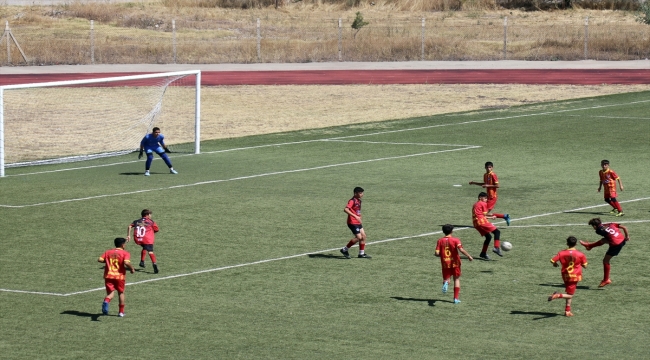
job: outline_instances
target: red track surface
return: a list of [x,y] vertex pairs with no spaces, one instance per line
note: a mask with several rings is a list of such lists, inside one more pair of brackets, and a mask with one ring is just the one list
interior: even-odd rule
[[[620,69],[595,70],[563,69],[559,70],[539,69],[521,70],[516,70],[348,70],[296,71],[206,71],[202,73],[202,84],[206,86],[229,85],[313,85],[317,84],[332,85],[359,84],[565,84],[586,85],[609,84],[650,84],[650,70]],[[58,73],[51,74],[0,75],[0,85],[4,85],[120,76],[134,75],[139,73]]]

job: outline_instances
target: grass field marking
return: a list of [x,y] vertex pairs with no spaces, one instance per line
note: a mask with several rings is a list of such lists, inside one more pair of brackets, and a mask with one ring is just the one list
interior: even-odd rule
[[[125,285],[134,285],[189,276],[254,265],[295,258],[339,250],[339,247],[334,248],[286,256],[277,258],[267,259],[246,263],[224,266],[216,268],[201,270],[188,273],[167,276],[149,279],[128,283]],[[57,293],[4,289],[0,289],[0,292],[7,292],[40,295],[62,296],[66,297],[75,295],[104,290],[105,286],[91,289],[68,293]],[[442,231],[429,232],[415,235],[404,236],[368,242],[367,245],[371,245],[402,240],[406,240],[442,234]],[[548,224],[546,225],[534,224],[526,225],[510,226],[507,228],[516,228],[553,227],[584,226],[588,224]],[[527,219],[570,212],[581,209],[589,209],[606,205],[597,205],[577,209],[534,215],[525,218]],[[627,221],[618,221],[617,223],[623,224],[634,223],[645,223],[650,222],[650,220],[631,220]],[[459,231],[469,229],[474,229],[468,225],[467,227],[457,227],[454,231]],[[632,201],[639,201],[643,199],[636,199]],[[357,244],[352,247],[357,247]],[[649,197],[644,199],[650,199]]]
[[427,146],[437,146],[460,147],[464,147],[473,146],[475,145],[452,144],[447,144],[425,143],[412,143],[390,142],[380,142],[372,141],[350,140],[326,139],[321,141],[334,142],[357,143],[377,144],[396,145],[404,145]]
[[227,179],[211,180],[187,184],[183,184],[160,188],[148,189],[112,194],[107,194],[85,197],[30,204],[20,205],[14,205],[0,204],[0,208],[22,208],[58,204],[70,202],[99,199],[108,197],[123,196],[158,191],[168,190],[203,185],[242,180],[278,175],[325,169],[343,166],[356,165],[366,163],[407,158],[449,152],[480,148],[480,146],[470,146],[460,148],[441,150],[412,154],[372,159],[342,163],[318,166],[309,168],[296,169],[244,176]]
[[[630,117],[612,116],[588,116],[591,118],[597,118],[616,119],[623,119],[642,120],[650,120],[650,118],[636,117]],[[582,117],[586,115],[569,115],[567,116],[576,117]]]

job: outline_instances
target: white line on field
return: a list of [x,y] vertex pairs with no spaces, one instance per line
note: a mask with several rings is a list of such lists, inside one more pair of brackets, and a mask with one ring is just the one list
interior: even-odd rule
[[[591,118],[597,118],[616,119],[623,119],[642,120],[650,120],[650,118],[642,117],[632,117],[612,116],[596,116],[588,115]],[[582,117],[587,115],[570,115],[569,115],[567,116],[576,117]]]
[[[290,259],[323,253],[337,251],[340,247],[275,258],[245,263],[214,268],[187,273],[149,279],[127,283],[128,286],[195,275],[260,264]],[[98,291],[105,290],[104,286],[86,290],[68,293],[59,293],[28,291],[20,290],[0,289],[0,292],[22,293],[27,294],[60,296],[64,297]],[[441,234],[442,230],[420,234],[379,240],[366,243],[372,245],[394,241],[405,240]],[[518,221],[535,218],[587,209],[609,206],[609,204],[596,205],[561,211],[534,215],[516,219],[510,221]],[[510,226],[508,228],[556,227],[563,226],[587,226],[586,222],[585,224],[560,224],[540,225],[534,224],[530,225]],[[650,220],[631,220],[629,221],[616,221],[621,224],[632,223],[641,223],[650,222]],[[623,203],[641,201],[650,199],[650,197],[621,201]],[[474,229],[471,227],[457,227],[456,231],[468,229]]]
[[460,148],[434,151],[412,154],[388,157],[357,161],[319,166],[307,168],[280,171],[244,176],[227,179],[211,180],[187,184],[176,185],[167,187],[148,189],[126,192],[111,194],[106,194],[87,197],[61,200],[21,205],[14,205],[0,204],[0,208],[22,208],[81,201],[98,199],[110,197],[130,195],[158,191],[182,188],[240,180],[250,179],[269,176],[288,174],[309,171],[325,169],[343,166],[354,165],[380,161],[400,159],[441,153],[480,148],[480,146],[470,146]]
[[[547,115],[575,111],[589,110],[608,107],[622,106],[650,102],[650,100],[633,101],[634,102],[596,106],[572,109],[568,109],[538,113],[514,115],[512,116],[491,118],[480,120],[441,124],[412,128],[395,130],[391,130],[362,134],[320,139],[270,144],[236,148],[206,152],[200,154],[212,154],[236,151],[256,149],[268,147],[284,146],[324,141],[330,141],[357,137],[381,135],[386,134],[399,132],[423,130],[440,127],[471,124],[485,122],[500,120],[504,120],[527,117]],[[6,175],[6,177],[20,176],[60,172],[64,171],[79,170],[102,167],[140,162],[140,160],[129,161],[107,164],[79,167],[20,174]],[[176,155],[175,157],[189,156],[194,154],[188,154],[186,155]],[[448,116],[459,116],[455,114],[448,114]],[[581,115],[568,115],[571,116],[583,116]]]

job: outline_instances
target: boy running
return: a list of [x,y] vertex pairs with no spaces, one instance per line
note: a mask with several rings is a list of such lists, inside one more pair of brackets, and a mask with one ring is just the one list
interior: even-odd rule
[[610,213],[616,216],[623,216],[624,214],[620,205],[616,198],[617,194],[616,182],[618,182],[621,191],[624,190],[620,177],[611,169],[609,167],[609,160],[602,160],[601,163],[602,170],[599,171],[600,184],[597,191],[600,192],[604,186],[604,200],[612,206],[613,208]]
[[158,273],[157,261],[153,249],[155,238],[155,233],[159,231],[158,225],[151,219],[152,211],[147,209],[141,210],[141,218],[132,222],[128,227],[126,241],[130,240],[130,233],[132,228],[133,230],[134,242],[142,247],[141,254],[141,259],[139,266],[143,268],[145,267],[145,260],[147,252],[153,264],[154,273]]
[[371,259],[371,256],[365,253],[365,247],[366,235],[362,225],[361,205],[362,201],[361,199],[364,194],[364,189],[360,187],[355,187],[353,191],[354,195],[348,202],[344,210],[347,215],[347,226],[352,232],[354,236],[340,251],[346,259],[351,259],[348,251],[354,244],[359,243],[359,251],[358,258]]
[[442,230],[445,236],[437,241],[435,256],[440,257],[442,268],[443,283],[442,290],[443,294],[447,294],[450,277],[453,277],[454,281],[454,304],[460,303],[459,297],[460,289],[461,265],[461,260],[459,255],[459,251],[467,257],[469,261],[473,260],[472,256],[463,248],[459,238],[452,237],[453,229],[453,225],[447,224],[442,227]]
[[[624,226],[616,223],[611,223],[603,224],[599,218],[593,218],[587,223],[593,227],[597,234],[602,236],[603,238],[596,242],[592,243],[580,240],[580,244],[584,246],[588,251],[595,247],[601,246],[607,243],[609,247],[603,260],[604,274],[603,279],[599,285],[600,288],[611,284],[610,273],[611,268],[610,261],[613,257],[618,255],[629,239],[628,229]],[[623,230],[624,235],[619,231]]]
[[124,250],[124,246],[127,240],[123,238],[115,238],[114,241],[115,248],[107,251],[98,258],[98,262],[105,263],[104,272],[105,286],[107,295],[104,299],[102,306],[102,314],[107,315],[109,311],[109,304],[114,296],[117,289],[119,301],[119,317],[124,317],[125,297],[124,293],[125,289],[125,277],[127,267],[132,275],[135,271],[130,262],[130,253]]
[[478,201],[473,206],[472,216],[473,218],[473,226],[485,239],[481,252],[479,256],[486,260],[490,259],[487,254],[487,250],[492,238],[491,233],[494,234],[494,245],[493,252],[499,256],[503,256],[500,247],[500,231],[491,223],[487,220],[496,218],[496,216],[488,213],[487,202],[488,196],[484,191],[478,194]]
[[[479,182],[471,181],[468,183],[471,185],[477,185],[482,187],[486,189],[487,195],[487,205],[488,213],[491,213],[495,206],[498,198],[497,191],[499,187],[499,183],[497,175],[493,171],[493,162],[485,162],[485,168],[486,172],[483,176],[483,182]],[[492,214],[497,218],[503,218],[508,226],[510,225],[510,219],[509,214],[500,214]]]
[[549,302],[555,299],[563,298],[566,299],[565,312],[565,316],[569,317],[574,316],[571,310],[572,299],[578,284],[582,279],[582,268],[587,268],[587,258],[583,253],[575,249],[578,240],[573,236],[569,236],[566,241],[568,248],[559,252],[550,260],[554,267],[561,265],[561,273],[564,281],[566,293],[555,292],[547,298]]

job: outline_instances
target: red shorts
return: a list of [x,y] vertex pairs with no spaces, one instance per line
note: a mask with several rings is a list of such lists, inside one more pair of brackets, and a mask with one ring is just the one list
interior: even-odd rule
[[480,225],[474,224],[475,229],[479,232],[481,236],[484,236],[496,230],[497,229],[494,225],[489,222]]
[[605,199],[612,198],[616,198],[617,196],[617,195],[616,191],[607,191],[607,189],[604,193],[604,197]]
[[443,268],[442,270],[443,280],[446,280],[451,278],[452,276],[459,277],[461,276],[461,269],[460,267],[456,267],[454,268]]
[[577,287],[578,282],[565,282],[565,290],[568,295],[574,295]]
[[497,197],[496,196],[493,198],[488,197],[487,202],[488,213],[489,212],[491,212],[493,208],[494,208],[497,201]]
[[111,279],[105,279],[105,287],[108,295],[109,294],[116,290],[120,293],[124,293],[125,287],[125,280]]

